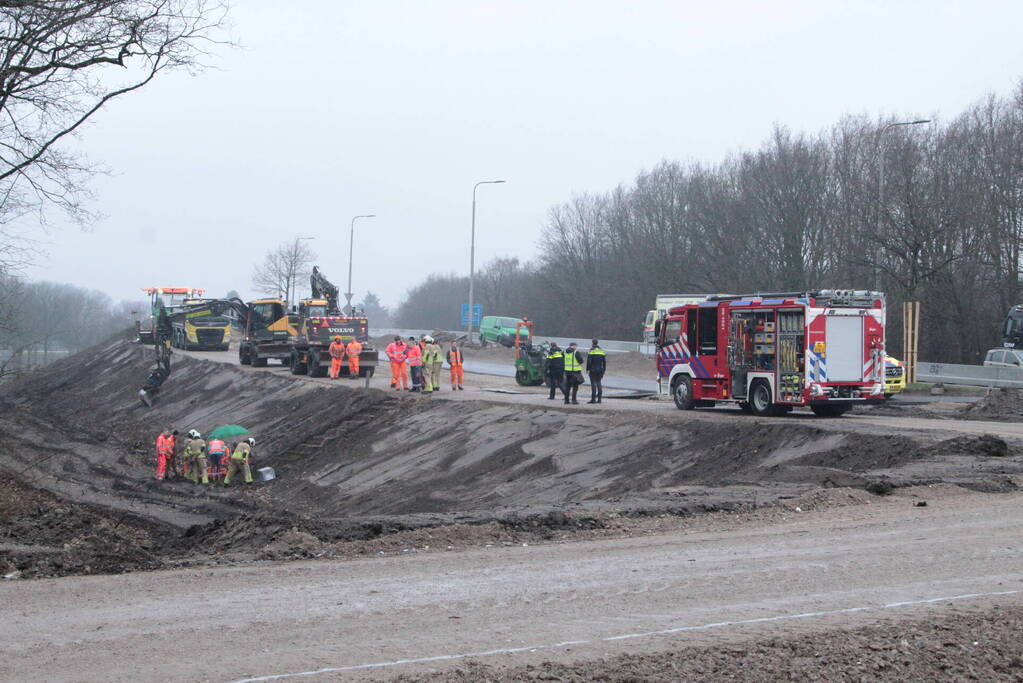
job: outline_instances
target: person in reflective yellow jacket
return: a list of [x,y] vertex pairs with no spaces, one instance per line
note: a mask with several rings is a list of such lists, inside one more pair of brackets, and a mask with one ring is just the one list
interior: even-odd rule
[[602,379],[606,370],[606,353],[599,347],[598,340],[593,339],[591,348],[588,353],[586,360],[586,371],[589,377],[591,386],[591,395],[590,404],[602,402]]
[[245,441],[239,442],[230,457],[230,463],[229,468],[223,482],[224,486],[229,485],[231,476],[240,470],[244,473],[245,483],[253,483],[250,464],[251,450],[255,443],[254,438],[250,438]]
[[554,400],[557,390],[562,388],[564,377],[564,353],[556,342],[552,342],[550,346],[546,357],[547,361],[547,372],[548,384],[550,389],[549,396],[549,400]]
[[573,341],[565,352],[564,359],[564,369],[565,377],[563,390],[564,394],[564,404],[578,404],[577,397],[578,388],[584,381],[582,376],[583,360],[581,354],[577,349],[577,344]]

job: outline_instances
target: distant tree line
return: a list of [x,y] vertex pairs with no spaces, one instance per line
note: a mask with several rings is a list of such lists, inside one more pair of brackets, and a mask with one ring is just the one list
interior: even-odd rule
[[[977,362],[986,348],[999,345],[1001,325],[1008,307],[1021,302],[1020,251],[1023,228],[1023,84],[1011,98],[989,96],[950,121],[910,126],[889,126],[896,121],[849,117],[817,134],[795,133],[779,126],[759,150],[733,154],[717,165],[664,161],[609,193],[581,195],[551,209],[538,245],[540,256],[530,264],[501,258],[482,268],[477,286],[486,314],[529,315],[544,334],[638,340],[643,317],[657,293],[741,293],[832,288],[878,289],[888,294],[888,349],[902,354],[901,307],[905,300],[921,301],[921,358],[934,361]],[[434,275],[411,290],[396,314],[398,325],[458,328],[458,305],[467,299],[465,277]]]
[[67,284],[48,282],[25,282],[16,278],[0,276],[2,295],[3,314],[0,318],[0,379],[53,361],[84,349],[105,339],[116,333],[131,328],[136,320],[149,317],[149,304],[144,301],[115,303],[104,293]]

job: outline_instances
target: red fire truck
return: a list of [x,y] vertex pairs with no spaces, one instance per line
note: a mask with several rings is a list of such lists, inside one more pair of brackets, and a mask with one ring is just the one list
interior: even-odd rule
[[764,416],[780,415],[797,406],[808,406],[819,416],[839,417],[857,403],[871,403],[884,401],[884,352],[885,296],[875,291],[823,290],[809,292],[710,297],[708,301],[671,308],[657,326],[657,363],[660,394],[671,394],[678,408],[686,410],[719,402],[736,402],[742,409]]

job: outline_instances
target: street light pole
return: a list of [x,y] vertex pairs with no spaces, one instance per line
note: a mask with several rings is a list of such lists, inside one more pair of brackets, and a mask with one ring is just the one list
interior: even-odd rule
[[354,244],[354,229],[355,221],[360,218],[371,218],[376,217],[374,213],[367,215],[357,215],[352,218],[350,232],[350,243],[348,271],[348,283],[347,290],[345,294],[346,300],[346,314],[351,316],[353,312],[351,301],[353,296],[352,287],[353,250]]
[[297,262],[299,245],[302,240],[311,240],[316,239],[313,237],[298,237],[295,241],[294,253],[291,261],[289,274],[290,286],[290,292],[284,292],[288,298],[288,302],[291,306],[297,293]]
[[[885,174],[884,155],[881,149],[884,133],[893,128],[903,126],[909,126],[930,123],[930,120],[913,120],[915,121],[896,122],[888,124],[879,131],[877,141],[877,153],[879,167],[878,184],[879,195],[878,206],[877,227],[878,249],[881,248],[881,237],[883,233],[885,206],[884,194],[885,190]],[[877,290],[879,285],[878,280],[878,268],[876,254],[873,272],[873,289]]]
[[476,189],[483,184],[501,184],[507,182],[504,180],[494,180],[492,181],[481,181],[476,183],[473,188],[472,215],[471,241],[470,250],[470,264],[469,295],[467,321],[467,344],[472,342],[474,294],[474,265],[475,241]]

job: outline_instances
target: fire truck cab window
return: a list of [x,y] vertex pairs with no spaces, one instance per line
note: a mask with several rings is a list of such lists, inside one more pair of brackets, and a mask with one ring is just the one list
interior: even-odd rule
[[717,329],[718,307],[699,308],[699,354],[717,354]]
[[664,344],[672,344],[678,341],[681,334],[682,321],[678,320],[670,320],[665,323],[663,339]]

